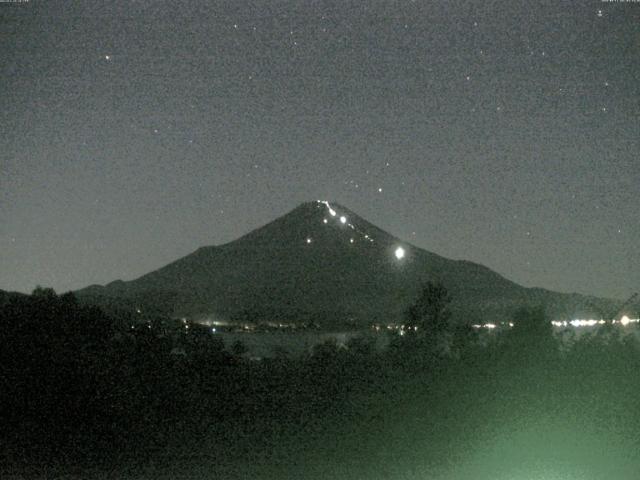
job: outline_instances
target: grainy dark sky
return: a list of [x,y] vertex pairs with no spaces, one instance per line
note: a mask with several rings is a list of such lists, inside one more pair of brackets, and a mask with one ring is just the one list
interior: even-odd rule
[[29,291],[38,283],[61,291],[142,275],[202,246],[227,242],[311,199],[339,201],[372,222],[418,246],[448,257],[479,262],[522,284],[622,298],[640,289],[640,3],[609,3],[598,1],[263,1],[193,2],[163,1],[64,2],[31,0],[20,3],[0,3],[0,289]]

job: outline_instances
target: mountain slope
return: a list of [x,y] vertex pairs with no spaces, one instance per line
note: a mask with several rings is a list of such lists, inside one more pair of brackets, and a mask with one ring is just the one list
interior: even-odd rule
[[[608,306],[608,301],[594,298],[521,287],[487,268],[471,262],[450,260],[413,246],[378,228],[342,206],[321,201],[305,203],[280,218],[225,245],[204,247],[166,266],[130,282],[117,281],[104,286],[91,286],[76,293],[85,301],[102,304],[117,303],[173,315],[202,316],[300,321],[314,321],[325,324],[348,321],[363,324],[401,320],[403,312],[416,296],[421,283],[431,279],[442,281],[454,297],[452,309],[457,319],[471,321],[506,320],[514,309],[524,304],[547,304],[553,314],[577,315]],[[398,259],[395,254],[399,246],[404,250],[405,258]]]

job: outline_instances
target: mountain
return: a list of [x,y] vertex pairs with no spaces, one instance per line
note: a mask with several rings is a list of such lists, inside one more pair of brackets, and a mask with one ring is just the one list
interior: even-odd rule
[[478,264],[448,259],[414,246],[384,231],[337,203],[316,201],[303,204],[274,221],[224,245],[203,247],[172,263],[132,281],[116,281],[104,286],[91,286],[76,292],[81,301],[108,306],[116,305],[169,315],[229,319],[272,320],[319,323],[326,326],[344,323],[367,325],[376,322],[400,322],[404,310],[415,298],[422,283],[428,280],[439,280],[448,288],[453,298],[452,311],[457,321],[507,321],[514,310],[520,306],[545,304],[552,315],[566,317],[598,315],[616,305],[613,301],[575,294],[564,294],[537,288],[525,288]]

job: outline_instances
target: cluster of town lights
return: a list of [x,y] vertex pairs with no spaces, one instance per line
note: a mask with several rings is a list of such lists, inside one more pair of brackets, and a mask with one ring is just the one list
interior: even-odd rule
[[[484,324],[473,324],[472,327],[476,329],[485,329],[492,330],[498,327],[499,326],[494,323],[488,323]],[[506,323],[508,324],[502,323],[501,322],[500,326],[505,326],[512,327],[515,325],[511,322]]]
[[[386,329],[390,331],[398,331],[399,335],[404,336],[407,331],[411,331],[418,332],[418,326],[404,325],[392,324],[394,323],[386,325]],[[372,327],[376,332],[379,332],[385,328],[385,327],[379,324],[373,324]]]
[[[610,321],[602,319],[598,320],[592,319],[579,319],[559,321],[551,321],[551,324],[555,327],[593,327],[599,325],[603,325],[608,323],[613,324],[618,324],[624,326],[636,323],[640,323],[640,319],[632,319],[625,315],[618,320],[615,319]],[[503,322],[499,325],[494,323],[478,324],[473,324],[472,327],[476,329],[485,329],[492,330],[500,326],[504,327],[508,326],[510,328],[515,325],[511,322],[505,323]]]
[[569,326],[578,327],[592,327],[598,325],[603,325],[607,323],[615,324],[619,324],[623,326],[626,326],[633,323],[639,323],[640,319],[632,319],[625,315],[618,320],[613,319],[610,323],[603,319],[598,320],[592,319],[577,319],[569,321],[555,321],[551,322],[553,326],[558,327],[565,327]]

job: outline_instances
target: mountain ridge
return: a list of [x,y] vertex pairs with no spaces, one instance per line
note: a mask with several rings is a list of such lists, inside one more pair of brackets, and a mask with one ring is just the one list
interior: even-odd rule
[[[76,292],[83,301],[100,304],[119,303],[174,316],[213,316],[227,318],[275,319],[325,324],[346,321],[364,326],[371,323],[401,321],[403,313],[417,295],[420,285],[429,280],[441,281],[450,291],[453,298],[452,311],[457,321],[506,321],[518,306],[545,303],[553,316],[573,316],[611,307],[613,301],[585,295],[560,293],[535,287],[523,287],[485,266],[468,260],[452,260],[415,246],[385,231],[338,203],[317,200],[303,203],[281,216],[225,244],[200,247],[193,252],[162,267],[130,281],[117,280],[104,286],[91,286]],[[395,255],[402,248],[403,259]]]

